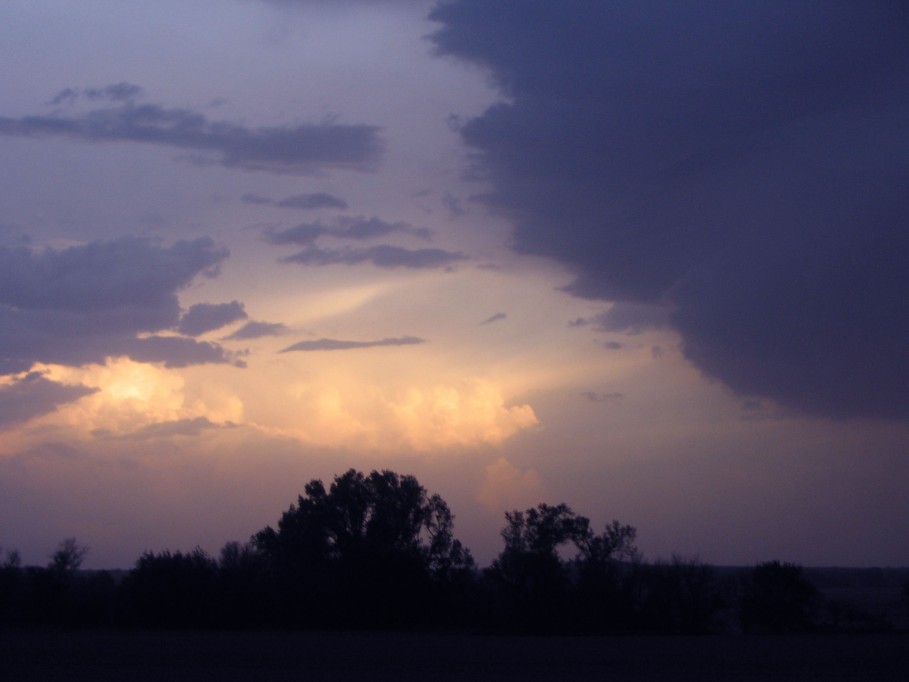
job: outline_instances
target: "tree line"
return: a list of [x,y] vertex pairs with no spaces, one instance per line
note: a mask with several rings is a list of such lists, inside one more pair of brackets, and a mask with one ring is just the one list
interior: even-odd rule
[[623,633],[798,632],[830,628],[818,591],[799,566],[771,561],[746,570],[723,571],[694,560],[644,561],[636,547],[636,529],[612,520],[601,532],[564,503],[508,512],[501,535],[505,546],[490,566],[481,569],[453,533],[453,515],[442,497],[428,494],[414,477],[387,471],[364,473],[349,469],[326,486],[319,480],[311,481],[273,527],[267,526],[244,543],[228,542],[215,558],[202,550],[145,552],[124,576],[112,571],[80,571],[87,550],[70,537],[60,544],[45,567],[22,567],[17,552],[8,550],[0,559],[0,625],[41,625],[227,628],[265,627],[330,629],[451,628],[496,632],[561,633]]

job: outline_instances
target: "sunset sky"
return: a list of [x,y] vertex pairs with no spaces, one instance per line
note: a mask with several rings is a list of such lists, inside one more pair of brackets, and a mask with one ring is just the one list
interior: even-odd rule
[[26,564],[42,564],[64,536],[89,546],[88,568],[127,568],[146,550],[218,549],[275,522],[309,481],[356,469],[407,472],[450,503],[457,534],[485,566],[499,550],[504,510],[564,501],[599,528],[612,518],[635,526],[645,559],[683,555],[722,565],[777,559],[811,565],[909,565],[909,7],[903,2],[597,2],[586,0],[155,0],[6,0],[0,4],[0,396],[0,547],[19,550]]

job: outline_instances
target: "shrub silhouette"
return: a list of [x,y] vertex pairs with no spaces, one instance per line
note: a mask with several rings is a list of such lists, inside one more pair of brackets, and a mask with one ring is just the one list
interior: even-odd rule
[[804,576],[801,567],[793,564],[771,561],[756,565],[745,583],[741,597],[740,614],[743,630],[750,632],[779,633],[804,631],[812,628],[811,611],[817,599],[817,590]]
[[123,581],[122,591],[127,620],[135,624],[180,627],[218,625],[217,563],[201,549],[197,548],[191,552],[187,553],[165,551],[158,554],[146,551]]

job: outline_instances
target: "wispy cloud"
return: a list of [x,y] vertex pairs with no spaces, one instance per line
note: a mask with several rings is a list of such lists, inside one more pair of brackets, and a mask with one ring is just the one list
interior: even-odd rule
[[503,312],[498,312],[486,319],[479,323],[481,326],[491,324],[503,320],[507,318],[507,314]]
[[467,256],[459,252],[452,252],[436,248],[412,249],[388,245],[379,245],[363,249],[350,248],[328,249],[312,247],[280,260],[284,262],[320,266],[340,264],[353,265],[368,263],[380,268],[390,268],[429,269],[447,267],[458,261],[465,260]]
[[347,202],[339,198],[329,194],[321,193],[302,194],[291,196],[283,199],[276,202],[276,206],[287,208],[293,208],[306,210],[321,209],[330,209],[345,210],[348,206]]
[[387,338],[371,341],[357,341],[323,338],[316,340],[302,341],[285,348],[280,352],[305,351],[324,351],[349,350],[379,347],[419,345],[425,343],[424,339],[411,336],[403,336],[405,337]]
[[136,431],[123,434],[114,434],[105,430],[94,430],[91,435],[101,439],[126,440],[151,440],[161,438],[171,438],[176,436],[187,437],[196,437],[204,431],[225,428],[235,428],[237,424],[229,423],[220,424],[211,421],[205,417],[197,417],[149,424]]
[[327,122],[252,128],[223,121],[211,121],[203,114],[187,109],[137,103],[132,98],[134,86],[124,84],[96,90],[65,90],[52,100],[61,102],[89,92],[89,99],[108,98],[125,100],[112,106],[71,114],[30,115],[18,118],[0,117],[0,135],[40,138],[55,137],[87,142],[130,142],[159,145],[208,154],[207,160],[243,170],[275,173],[308,174],[320,169],[341,168],[370,171],[376,168],[381,151],[378,127],[369,125],[349,125]]
[[223,340],[246,340],[271,336],[276,336],[283,335],[290,332],[290,328],[281,323],[270,323],[259,321],[250,321],[228,336]]
[[396,234],[412,236],[425,240],[432,236],[428,229],[415,227],[405,222],[388,222],[376,217],[340,217],[326,225],[320,222],[299,224],[293,227],[284,229],[266,228],[262,234],[266,242],[277,245],[291,244],[310,245],[321,237],[327,237],[344,240],[364,241]]
[[620,392],[611,392],[607,393],[591,391],[586,391],[581,393],[581,396],[590,402],[599,403],[607,402],[612,403],[621,402],[624,398],[624,394]]
[[294,195],[277,200],[252,193],[243,194],[241,199],[244,203],[256,205],[272,205],[284,208],[289,208],[305,210],[325,209],[344,210],[348,208],[347,202],[342,199],[330,194],[321,192]]

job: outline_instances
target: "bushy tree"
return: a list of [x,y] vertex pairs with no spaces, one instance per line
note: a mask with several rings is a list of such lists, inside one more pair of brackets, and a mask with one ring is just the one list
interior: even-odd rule
[[634,528],[612,521],[600,535],[591,530],[589,518],[574,513],[565,503],[556,505],[542,504],[524,511],[506,512],[506,525],[502,532],[505,547],[487,572],[490,585],[497,598],[498,618],[504,618],[510,625],[538,631],[546,631],[597,627],[603,610],[614,593],[615,565],[620,559],[631,560],[637,557]]
[[714,618],[724,604],[721,585],[711,567],[694,558],[686,560],[674,554],[670,561],[660,561],[640,567],[637,598],[639,602],[635,622],[638,630],[666,634],[703,634],[713,631],[715,625]]
[[771,633],[795,632],[810,629],[812,622],[812,611],[817,599],[817,590],[805,577],[800,566],[794,564],[771,561],[758,564],[753,570],[743,586],[740,605],[740,616],[744,630]]
[[440,582],[446,581],[454,573],[468,569],[473,564],[470,555],[452,535],[453,515],[439,495],[429,495],[414,477],[387,471],[365,474],[352,469],[336,477],[328,489],[317,479],[304,486],[304,495],[282,515],[276,530],[269,526],[253,536],[253,544],[268,565],[282,591],[286,617],[297,622],[312,623],[331,616],[344,622],[357,621],[365,625],[401,623],[424,617]]
[[166,551],[156,554],[152,552],[145,552],[123,581],[122,590],[127,619],[139,624],[162,626],[207,626],[219,624],[219,609],[217,583],[217,562],[199,547],[188,553]]

